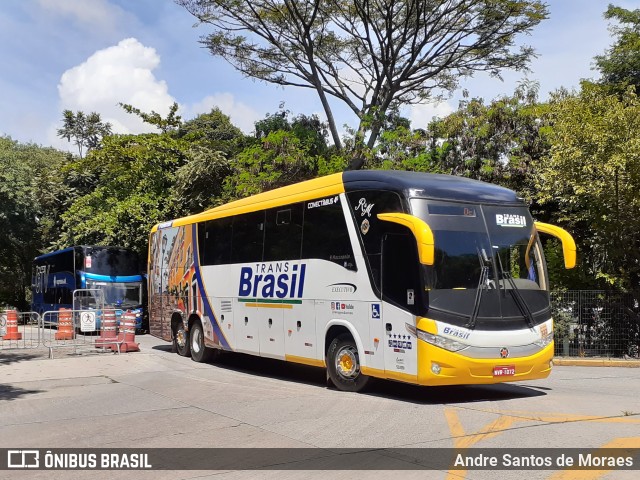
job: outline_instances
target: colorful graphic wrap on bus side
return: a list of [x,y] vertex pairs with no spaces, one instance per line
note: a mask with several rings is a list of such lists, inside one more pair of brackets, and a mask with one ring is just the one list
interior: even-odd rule
[[240,297],[250,297],[266,299],[275,299],[302,298],[304,287],[306,268],[306,264],[303,263],[299,265],[291,262],[279,262],[275,264],[256,264],[254,272],[254,267],[247,266],[241,268],[238,295]]
[[194,256],[193,263],[195,272],[195,276],[205,312],[208,317],[214,321],[211,322],[214,331],[218,338],[221,345],[226,349],[231,350],[231,348],[222,330],[210,304],[208,295],[204,287],[199,262],[198,239],[197,230],[197,224],[192,224],[192,241]]

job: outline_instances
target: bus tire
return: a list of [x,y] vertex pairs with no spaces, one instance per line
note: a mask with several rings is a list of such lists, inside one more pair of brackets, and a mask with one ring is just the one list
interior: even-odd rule
[[333,383],[339,390],[351,392],[359,392],[364,390],[370,382],[371,378],[361,373],[361,366],[357,347],[355,342],[349,334],[342,334],[333,339],[327,351],[327,369],[329,377]]
[[191,354],[189,338],[189,333],[185,330],[182,320],[176,325],[173,337],[173,341],[174,347],[177,353],[181,356],[187,357]]
[[196,321],[191,327],[189,336],[191,353],[191,359],[196,362],[202,363],[208,361],[212,355],[212,350],[205,346],[203,329],[200,322]]

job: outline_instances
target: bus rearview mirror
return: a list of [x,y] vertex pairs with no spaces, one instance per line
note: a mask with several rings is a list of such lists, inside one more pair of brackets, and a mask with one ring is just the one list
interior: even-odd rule
[[383,214],[378,214],[377,218],[381,220],[399,224],[409,228],[414,236],[416,240],[420,263],[427,265],[433,265],[434,261],[434,255],[435,249],[433,232],[428,224],[421,219],[411,215],[402,213],[385,213]]
[[538,232],[549,234],[559,239],[562,244],[565,267],[567,269],[571,269],[575,267],[576,263],[576,245],[574,239],[568,232],[561,228],[553,225],[540,222],[535,222],[535,226]]

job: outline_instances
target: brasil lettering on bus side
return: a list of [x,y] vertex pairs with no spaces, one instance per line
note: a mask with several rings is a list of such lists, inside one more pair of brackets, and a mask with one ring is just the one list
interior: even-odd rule
[[443,334],[455,337],[462,339],[468,339],[470,335],[471,332],[463,330],[450,327],[446,326],[443,330]]
[[280,262],[273,264],[269,264],[259,263],[254,266],[246,266],[241,268],[240,275],[238,297],[258,297],[266,299],[273,298],[283,299],[286,298],[301,298],[303,294],[306,269],[306,264],[293,264],[289,262]]

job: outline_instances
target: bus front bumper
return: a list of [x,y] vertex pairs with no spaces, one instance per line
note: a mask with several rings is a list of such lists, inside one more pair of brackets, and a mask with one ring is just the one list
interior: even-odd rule
[[554,343],[552,342],[536,354],[527,357],[515,358],[502,358],[488,359],[472,358],[431,345],[418,339],[418,384],[428,386],[474,384],[490,384],[539,379],[545,378],[551,373],[554,350]]

